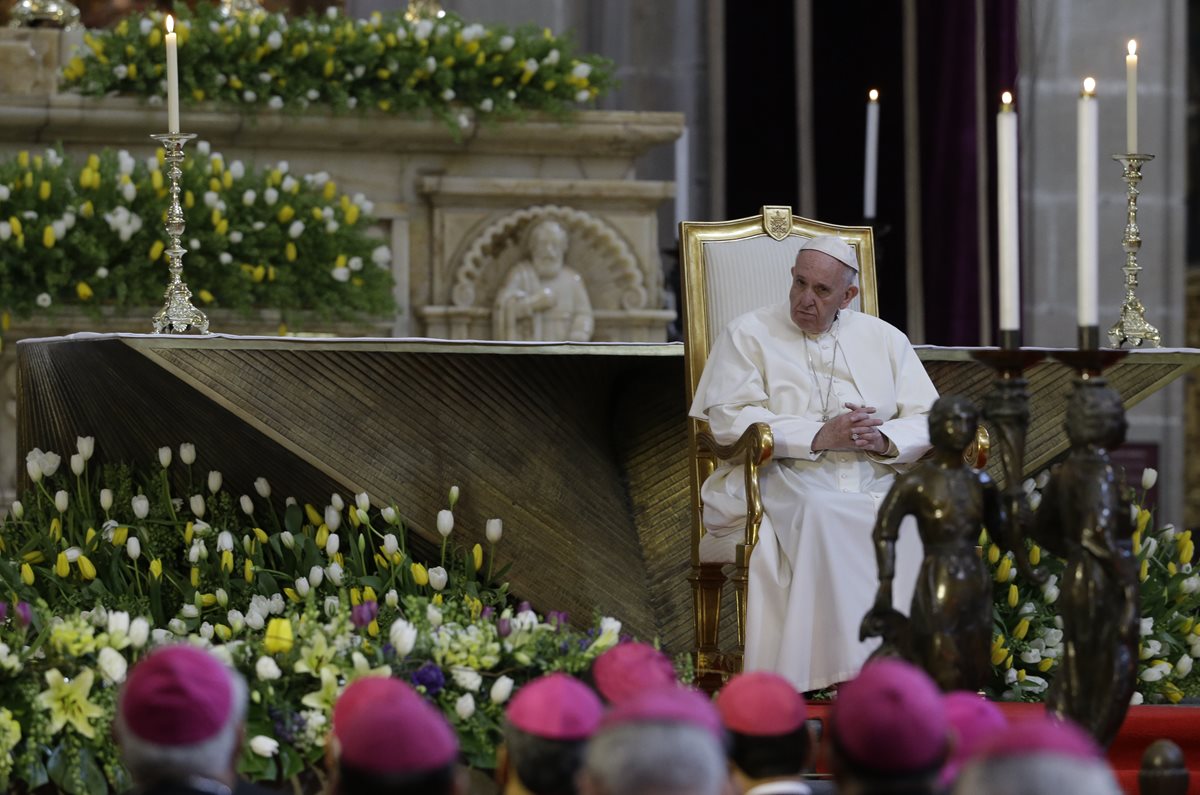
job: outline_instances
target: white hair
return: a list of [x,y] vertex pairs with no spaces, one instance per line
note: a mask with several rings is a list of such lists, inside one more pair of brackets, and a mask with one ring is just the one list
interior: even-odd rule
[[1070,792],[1087,793],[1091,795],[1121,795],[1122,791],[1107,763],[1100,759],[1089,760],[1063,756],[1051,753],[1032,753],[1008,758],[978,760],[968,765],[957,779],[953,792],[960,795],[1059,795]]
[[[231,770],[242,724],[246,715],[248,689],[244,679],[238,672],[230,670],[232,706],[228,720],[213,737],[195,744],[176,746],[161,745],[138,737],[126,724],[119,709],[114,722],[114,731],[121,750],[122,760],[136,785],[141,786],[148,782],[177,779],[192,775],[206,777],[224,776]],[[189,716],[179,715],[179,720],[186,721]]]
[[589,742],[582,771],[591,781],[597,795],[720,795],[728,776],[724,750],[719,741],[707,730],[692,725],[646,723],[622,725],[602,731]]

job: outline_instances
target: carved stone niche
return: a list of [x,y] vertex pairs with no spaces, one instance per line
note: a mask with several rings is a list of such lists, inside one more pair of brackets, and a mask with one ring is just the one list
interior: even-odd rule
[[[433,294],[429,302],[415,309],[427,336],[448,339],[493,339],[493,305],[513,266],[529,256],[526,239],[530,228],[546,218],[556,221],[567,232],[568,242],[564,263],[580,275],[587,291],[594,320],[593,342],[665,342],[667,325],[676,317],[673,311],[664,309],[662,271],[658,253],[654,205],[668,194],[671,187],[662,183],[624,182],[612,184],[623,197],[607,194],[604,186],[588,185],[593,195],[575,197],[579,203],[527,203],[513,208],[513,201],[521,198],[521,189],[507,195],[507,201],[490,207],[436,206],[434,210],[432,272],[427,279]],[[548,180],[531,187],[531,181],[513,180],[524,185],[529,198],[555,198],[556,187],[570,193],[580,186],[555,186]],[[428,178],[426,192],[438,197],[439,178]]]

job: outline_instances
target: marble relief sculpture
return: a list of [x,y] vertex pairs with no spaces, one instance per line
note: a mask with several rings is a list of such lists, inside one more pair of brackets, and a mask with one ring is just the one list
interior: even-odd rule
[[494,339],[521,341],[587,341],[591,339],[594,327],[593,313],[587,289],[582,276],[564,263],[569,241],[567,232],[561,224],[551,217],[533,223],[528,230],[525,257],[511,267],[495,297],[492,318]]

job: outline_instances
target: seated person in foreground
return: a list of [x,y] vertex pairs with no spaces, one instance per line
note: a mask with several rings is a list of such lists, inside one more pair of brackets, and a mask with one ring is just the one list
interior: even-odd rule
[[[753,422],[769,423],[775,438],[774,459],[759,473],[764,514],[759,542],[751,558],[747,616],[745,670],[773,670],[787,677],[799,691],[815,690],[853,678],[875,645],[858,641],[858,625],[871,606],[877,580],[872,534],[876,513],[899,468],[918,460],[929,448],[927,414],[938,394],[904,334],[880,319],[848,309],[857,292],[857,259],[852,248],[838,237],[824,236],[807,241],[796,256],[788,302],[764,307],[735,319],[715,342],[691,405],[690,416],[707,420],[718,443],[730,444]],[[746,507],[742,467],[726,465],[718,469],[703,485],[704,525],[715,535],[743,532]],[[900,532],[894,581],[896,604],[909,605],[922,555],[920,540],[909,519],[910,530]]]
[[532,681],[523,686],[508,705],[504,729],[504,743],[498,752],[497,781],[501,783],[503,795],[575,795],[576,782],[588,740],[598,727],[604,711],[600,698],[585,684],[565,673],[555,672]]

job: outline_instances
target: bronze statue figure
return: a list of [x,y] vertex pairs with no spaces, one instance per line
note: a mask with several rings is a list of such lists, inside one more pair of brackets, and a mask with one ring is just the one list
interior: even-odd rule
[[[928,418],[933,455],[897,477],[878,514],[874,532],[880,582],[875,604],[862,621],[860,638],[882,637],[885,641],[875,655],[897,654],[924,668],[945,691],[960,689],[977,690],[991,677],[990,649],[993,626],[992,586],[987,567],[975,549],[981,526],[1003,547],[1014,550],[1019,568],[1036,580],[1041,577],[1031,572],[1017,525],[1010,518],[999,490],[987,474],[966,466],[962,452],[974,436],[979,416],[974,406],[962,396],[944,396],[935,403]],[[925,551],[908,619],[892,607],[892,587],[896,540],[902,518],[915,515]]]
[[1100,379],[1080,380],[1068,404],[1065,425],[1071,447],[1064,461],[1053,472],[1032,525],[1031,535],[1050,552],[1066,560],[1058,605],[1063,621],[1064,647],[1060,666],[1048,691],[1047,710],[1074,719],[1106,747],[1116,736],[1136,686],[1140,617],[1138,565],[1132,549],[1133,524],[1129,493],[1108,452],[1123,443],[1127,426],[1120,396]]

